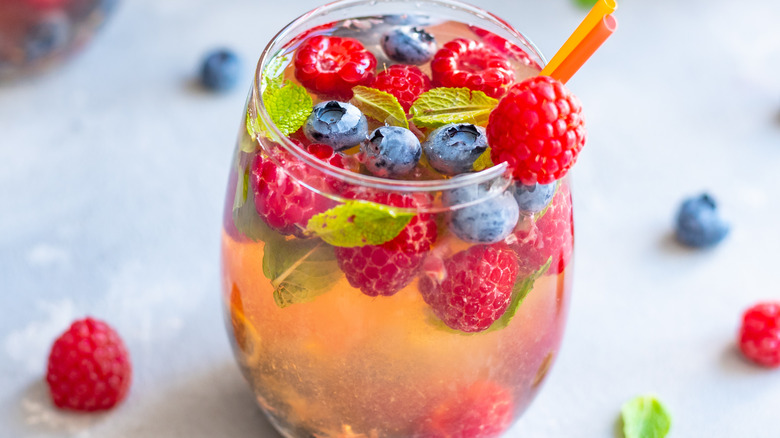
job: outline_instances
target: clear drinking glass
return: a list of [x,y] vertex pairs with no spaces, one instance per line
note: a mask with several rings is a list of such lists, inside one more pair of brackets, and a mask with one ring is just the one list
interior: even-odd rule
[[[242,121],[227,190],[222,241],[223,296],[228,330],[238,363],[264,411],[278,431],[286,437],[495,437],[507,430],[532,401],[556,357],[563,332],[571,288],[572,212],[568,177],[557,182],[553,199],[544,210],[533,213],[522,212],[512,234],[496,244],[465,243],[449,230],[450,219],[456,211],[493,200],[517,190],[504,163],[456,178],[427,178],[424,171],[407,180],[385,179],[340,168],[316,158],[275,127],[263,101],[264,71],[281,54],[290,54],[308,37],[319,34],[338,34],[356,37],[377,55],[380,71],[384,62],[377,38],[389,25],[422,25],[441,38],[467,37],[526,54],[528,59],[515,65],[518,79],[536,74],[545,61],[532,44],[504,21],[476,7],[449,0],[352,0],[333,3],[313,10],[287,25],[270,43],[261,55]],[[336,248],[300,228],[285,228],[268,218],[277,213],[307,215],[298,206],[324,211],[355,199],[355,195],[413,217],[409,237],[428,241],[423,250],[415,246],[378,251],[374,246]],[[458,316],[477,325],[486,312],[499,312],[501,317],[486,329],[464,330],[450,327],[441,292],[446,281],[463,283],[458,291],[473,298]],[[500,305],[479,295],[486,284],[508,283],[512,299]],[[485,192],[479,200],[457,203],[450,194],[479,187]],[[259,179],[281,181],[278,192],[259,196]],[[364,277],[348,277],[346,272],[360,271]],[[296,81],[289,70],[284,77]]]

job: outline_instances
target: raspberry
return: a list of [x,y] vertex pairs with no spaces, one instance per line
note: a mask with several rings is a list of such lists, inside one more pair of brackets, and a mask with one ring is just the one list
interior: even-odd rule
[[584,145],[586,134],[579,100],[560,82],[547,76],[535,76],[512,86],[490,115],[487,131],[488,142],[491,146],[491,157],[494,163],[508,162],[515,179],[526,185],[550,183],[564,176],[575,162],[578,154]]
[[[437,235],[436,224],[432,215],[423,213],[415,216],[397,237],[380,245],[369,245],[351,248],[335,248],[338,264],[352,286],[361,290],[367,296],[392,296],[413,280]],[[387,205],[404,208],[415,208],[420,206],[420,201],[410,196],[384,192],[365,192],[357,193],[353,191],[344,195],[349,198],[367,200]]]
[[434,312],[448,327],[465,332],[479,332],[486,329],[504,314],[510,301],[518,270],[518,264],[516,256],[512,250],[504,244],[473,246],[467,250],[459,252],[445,262],[446,277],[439,284],[429,277],[421,278],[419,287],[424,300],[431,306]]
[[74,322],[53,344],[48,362],[47,380],[52,398],[57,407],[83,411],[94,411],[110,409],[125,398],[130,387],[132,373],[129,355],[124,344],[116,332],[105,323],[88,317]]
[[506,88],[514,81],[514,70],[506,57],[494,49],[478,42],[462,38],[458,38],[444,45],[436,54],[431,64],[434,85],[441,87],[464,87],[483,92],[489,96],[497,98],[501,96],[506,92]]
[[747,310],[744,314],[739,336],[739,347],[745,356],[756,363],[768,367],[780,367],[780,303],[759,303]]
[[431,89],[431,80],[418,67],[405,65],[393,65],[378,74],[373,85],[374,88],[384,91],[396,97],[403,108],[407,113],[412,105],[419,95]]
[[508,390],[490,381],[476,382],[435,408],[423,424],[421,432],[414,435],[415,438],[492,438],[500,436],[511,424],[513,418],[514,408],[511,395]]
[[[302,185],[301,181],[313,188],[321,188],[332,181],[325,181],[310,174],[305,164],[297,160],[290,154],[280,149],[277,158],[279,163],[259,153],[253,161],[251,179],[254,192],[254,199],[257,212],[267,225],[282,234],[304,237],[304,230],[310,218],[334,206],[334,202],[327,198]],[[335,155],[331,149],[329,155],[325,145],[310,145],[309,150],[315,156],[336,166],[343,167],[343,162],[340,155]]]
[[295,77],[308,89],[323,95],[341,98],[347,100],[352,97],[352,88],[357,85],[370,85],[373,80],[377,62],[375,56],[364,47],[357,39],[319,35],[310,38],[302,43],[296,52],[294,59],[295,71]]
[[512,249],[517,253],[520,267],[520,276],[526,276],[538,270],[552,257],[552,262],[546,274],[559,274],[564,270],[570,260],[573,249],[573,229],[571,195],[567,185],[562,184],[558,190],[545,214],[528,227],[517,230],[514,234],[517,241],[511,244]]
[[517,45],[485,29],[471,25],[469,27],[475,34],[481,38],[484,43],[510,58],[521,62],[536,69],[541,70],[541,67],[535,61],[531,59],[527,52]]

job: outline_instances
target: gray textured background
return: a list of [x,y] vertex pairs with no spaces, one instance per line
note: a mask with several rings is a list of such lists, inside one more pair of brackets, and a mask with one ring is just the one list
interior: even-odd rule
[[[254,403],[233,362],[223,325],[218,291],[218,244],[224,188],[246,87],[221,97],[204,93],[192,81],[203,52],[220,44],[236,48],[247,61],[243,83],[249,85],[255,59],[274,32],[295,16],[321,3],[317,0],[282,2],[239,0],[127,0],[88,51],[56,73],[0,88],[0,437],[275,437]],[[619,31],[569,84],[584,103],[591,138],[575,171],[577,241],[574,297],[562,352],[540,396],[508,436],[513,437],[613,437],[620,404],[645,391],[658,393],[674,414],[673,437],[778,437],[777,408],[780,404],[780,374],[750,366],[735,351],[734,338],[741,311],[758,299],[780,298],[777,259],[780,170],[780,32],[780,1],[757,0],[745,7],[726,0],[626,0],[618,11]],[[49,344],[73,319],[88,314],[109,320],[125,338],[134,360],[135,380],[128,401],[108,414],[86,416],[61,414],[50,407],[42,380]],[[565,0],[531,1],[473,0],[522,29],[550,57],[585,14]],[[670,222],[681,197],[706,189],[714,194],[735,226],[730,238],[714,251],[694,252],[681,249],[670,239]]]

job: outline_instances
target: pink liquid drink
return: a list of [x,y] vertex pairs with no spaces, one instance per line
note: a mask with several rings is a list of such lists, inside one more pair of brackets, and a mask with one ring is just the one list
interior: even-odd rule
[[282,435],[289,437],[497,437],[507,430],[532,401],[556,358],[564,327],[571,285],[572,208],[568,177],[532,185],[514,178],[506,163],[492,164],[485,133],[491,111],[512,85],[537,75],[545,61],[532,45],[504,22],[477,8],[446,0],[406,1],[341,1],[310,12],[289,25],[269,44],[258,65],[257,78],[245,108],[228,188],[222,241],[223,295],[235,356],[263,411]]

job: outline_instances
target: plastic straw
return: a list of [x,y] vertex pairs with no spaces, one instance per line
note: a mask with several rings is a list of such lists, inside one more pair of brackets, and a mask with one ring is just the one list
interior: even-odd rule
[[603,43],[617,28],[617,20],[611,15],[606,15],[598,24],[563,61],[560,65],[548,75],[564,83],[568,81]]
[[576,29],[546,66],[540,74],[549,76],[551,72],[557,69],[558,67],[570,54],[591,32],[596,27],[602,22],[604,17],[610,14],[616,10],[617,4],[615,0],[599,0]]

